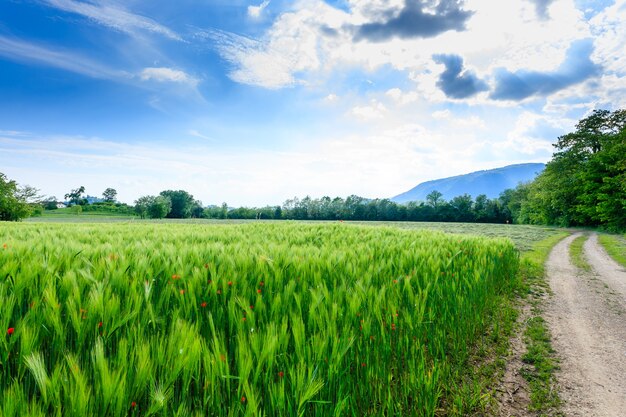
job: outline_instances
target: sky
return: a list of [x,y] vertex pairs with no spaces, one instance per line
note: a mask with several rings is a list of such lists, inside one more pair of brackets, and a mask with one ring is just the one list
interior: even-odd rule
[[519,163],[549,161],[557,137],[573,130],[577,121],[595,109],[626,109],[626,0],[188,0],[0,0],[0,171],[21,184],[28,184],[57,199],[82,184],[89,195],[100,196],[106,187],[116,188],[119,201],[128,202],[169,189],[188,191],[206,205],[226,202],[231,206],[279,205],[289,198],[359,195],[370,198],[391,198],[424,181]]

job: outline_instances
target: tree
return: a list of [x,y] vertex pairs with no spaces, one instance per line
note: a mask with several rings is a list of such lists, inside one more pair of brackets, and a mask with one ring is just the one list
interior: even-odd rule
[[150,217],[154,219],[161,219],[165,217],[170,211],[172,207],[172,203],[169,197],[159,196],[155,196],[151,204],[148,208],[148,212]]
[[434,208],[437,208],[442,201],[443,194],[440,192],[436,190],[434,190],[426,196],[426,200],[429,205]]
[[154,198],[153,196],[143,196],[134,201],[135,207],[135,211],[140,217],[142,219],[146,218],[148,214],[148,210]]
[[171,201],[171,211],[167,215],[168,218],[190,218],[191,216],[195,201],[192,195],[187,192],[183,190],[179,190],[175,191],[171,190],[161,191],[160,195],[164,197],[169,197]]
[[46,198],[42,203],[45,210],[55,210],[58,208],[57,205],[57,198],[53,196]]
[[461,222],[470,222],[474,221],[473,204],[472,198],[468,193],[463,195],[454,197],[449,203],[454,212],[454,220]]
[[19,186],[17,192],[18,198],[27,203],[32,204],[37,204],[42,203],[44,197],[40,194],[40,190],[32,186],[28,185]]
[[555,146],[557,150],[543,172],[531,183],[527,186],[526,198],[521,200],[519,220],[532,223],[551,224],[566,226],[600,226],[616,230],[626,230],[626,110],[596,110],[577,123],[575,131],[559,137]]
[[117,195],[117,191],[115,189],[111,188],[106,188],[102,194],[105,201],[106,202],[114,203],[116,200]]
[[70,204],[81,205],[82,205],[86,204],[86,200],[82,197],[85,192],[85,188],[84,186],[80,186],[79,188],[71,190],[71,193],[65,194],[64,198],[69,200]]
[[32,213],[32,208],[25,199],[24,195],[20,193],[20,189],[17,183],[13,180],[9,180],[5,174],[0,173],[0,221],[17,221],[27,217]]
[[143,219],[147,217],[159,219],[166,217],[171,210],[172,204],[170,198],[159,195],[160,196],[145,196],[141,197],[135,201],[135,212]]

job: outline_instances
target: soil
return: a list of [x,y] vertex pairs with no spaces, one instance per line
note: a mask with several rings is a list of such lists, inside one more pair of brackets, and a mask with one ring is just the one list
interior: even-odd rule
[[569,254],[569,245],[579,234],[575,234],[558,243],[552,251],[546,265],[547,278],[554,295],[547,300],[544,316],[548,323],[553,340],[553,346],[560,360],[560,369],[556,374],[565,416],[606,417],[626,417],[626,272],[608,256],[598,242],[596,234],[592,234],[584,246],[584,256],[592,268],[591,272],[582,272],[572,265]]
[[523,363],[522,358],[526,351],[525,344],[523,340],[523,334],[526,322],[531,317],[531,305],[525,304],[522,308],[516,324],[518,329],[510,341],[510,351],[503,377],[497,389],[497,401],[499,405],[497,417],[524,417],[533,415],[527,411],[530,400],[528,383],[522,374],[524,367],[529,366]]

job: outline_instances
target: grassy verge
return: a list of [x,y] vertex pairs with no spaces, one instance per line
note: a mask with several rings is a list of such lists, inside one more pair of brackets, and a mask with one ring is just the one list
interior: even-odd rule
[[599,241],[604,248],[614,260],[626,268],[626,240],[620,236],[615,235],[599,234]]
[[449,392],[444,393],[444,398],[448,398],[441,411],[442,415],[453,416],[477,416],[492,415],[497,406],[494,389],[503,376],[506,365],[510,342],[519,314],[515,299],[515,295],[522,287],[520,279],[516,279],[510,282],[511,287],[499,296],[498,308],[486,318],[486,322],[490,323],[484,333],[472,348],[471,353],[461,374],[456,377],[457,383],[449,388]]
[[586,241],[588,237],[587,235],[581,235],[572,242],[570,246],[570,258],[573,264],[578,268],[583,271],[587,272],[591,271],[591,267],[586,260],[583,254],[583,246]]
[[553,415],[557,414],[561,402],[557,391],[554,387],[555,383],[555,377],[554,373],[558,368],[558,360],[551,345],[549,331],[542,315],[541,300],[543,296],[550,291],[549,286],[545,279],[545,263],[552,247],[565,237],[568,233],[560,233],[543,240],[535,244],[533,249],[522,256],[521,268],[520,272],[528,294],[530,303],[532,307],[531,316],[527,322],[524,332],[524,340],[527,352],[522,359],[528,366],[523,371],[523,375],[530,385],[530,400],[529,409],[541,416]]

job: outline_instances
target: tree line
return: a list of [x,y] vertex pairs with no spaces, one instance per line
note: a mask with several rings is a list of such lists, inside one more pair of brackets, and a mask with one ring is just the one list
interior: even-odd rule
[[[472,198],[468,193],[446,201],[438,190],[431,192],[424,201],[399,204],[387,199],[368,199],[354,195],[347,197],[297,198],[289,199],[281,206],[231,208],[226,205],[205,207],[185,190],[166,190],[155,196],[148,195],[137,199],[132,206],[116,201],[118,191],[109,187],[103,192],[101,201],[90,204],[83,185],[65,194],[65,199],[77,211],[93,211],[137,215],[142,218],[268,219],[317,220],[470,222],[497,223],[520,223],[565,226],[585,226],[600,227],[611,230],[626,230],[626,110],[596,110],[576,124],[575,131],[559,137],[555,145],[556,151],[543,172],[533,181],[502,192],[498,198],[490,199],[485,194]],[[58,203],[55,197],[43,198],[35,187],[21,186],[0,172],[0,220],[16,220],[41,213],[44,209],[55,210]]]

